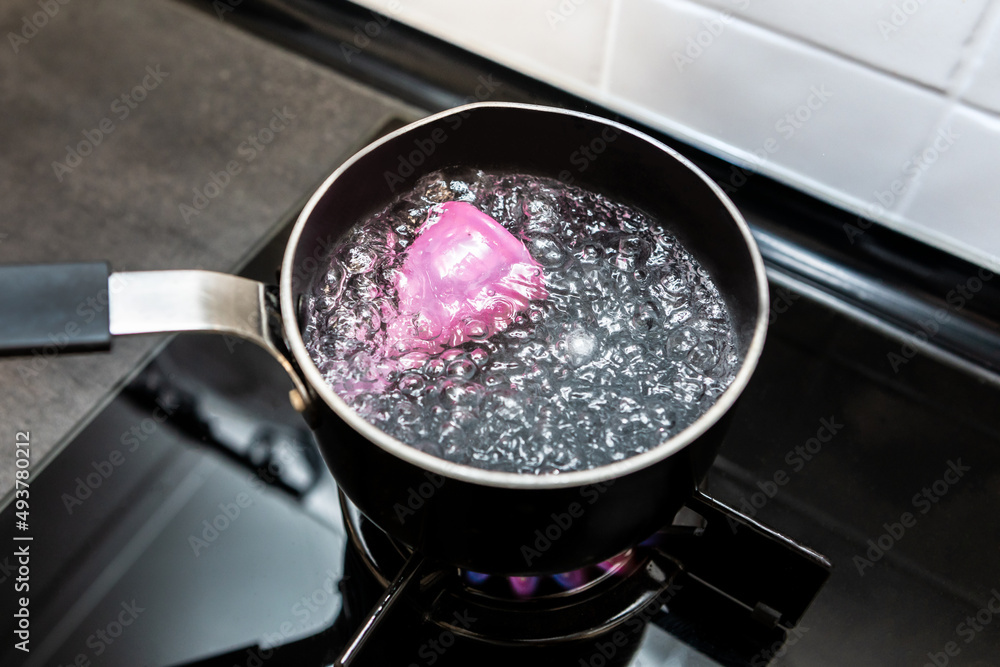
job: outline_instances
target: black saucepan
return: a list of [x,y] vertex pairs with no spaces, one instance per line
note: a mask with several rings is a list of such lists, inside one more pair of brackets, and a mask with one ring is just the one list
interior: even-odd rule
[[[769,295],[762,260],[746,223],[721,190],[677,152],[626,126],[590,115],[528,105],[481,103],[458,108],[420,120],[367,146],[335,171],[312,197],[296,223],[284,256],[278,289],[224,274],[196,271],[110,273],[105,263],[0,268],[0,312],[4,315],[0,344],[8,354],[41,350],[74,351],[107,348],[113,335],[175,331],[217,331],[243,336],[266,347],[288,370],[295,385],[292,398],[312,426],[324,458],[343,492],[367,516],[396,539],[438,561],[482,572],[516,574],[566,571],[605,559],[641,541],[670,520],[705,475],[717,452],[730,411],[752,374],[764,343]],[[362,420],[324,381],[307,353],[301,332],[306,294],[331,245],[358,220],[383,207],[427,172],[454,165],[527,173],[571,182],[639,207],[668,226],[709,272],[729,306],[737,328],[741,366],[733,382],[712,407],[686,429],[644,454],[590,470],[537,476],[489,471],[448,462],[407,446]],[[108,294],[108,319],[82,320],[79,306],[97,294]]]

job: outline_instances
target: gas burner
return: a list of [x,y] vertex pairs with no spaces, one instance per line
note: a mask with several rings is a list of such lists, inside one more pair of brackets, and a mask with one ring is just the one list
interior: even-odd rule
[[466,570],[462,570],[462,577],[468,587],[481,593],[503,599],[512,597],[519,600],[551,596],[565,597],[582,591],[588,587],[598,585],[604,578],[629,575],[637,566],[638,557],[634,549],[628,549],[622,553],[597,564],[563,573],[537,576],[498,576]]
[[[581,657],[587,665],[592,655],[599,655],[606,666],[627,665],[640,642],[647,623],[673,595],[673,584],[680,572],[678,564],[654,549],[636,547],[603,562],[566,573],[527,577],[511,577],[476,573],[455,568],[423,566],[401,606],[391,616],[409,616],[409,622],[395,624],[410,628],[417,622],[430,626],[430,637],[445,635],[454,646],[435,660],[438,665],[476,664],[484,653],[523,665],[576,664]],[[348,607],[366,614],[386,588],[393,586],[390,580],[412,560],[413,552],[395,542],[363,515],[341,493],[341,502],[350,538],[346,563],[361,565],[351,576],[365,581],[364,592],[356,596],[346,595]],[[372,641],[359,654],[369,661],[368,651],[393,651],[392,642]],[[382,664],[410,664],[403,655],[381,655]],[[600,654],[600,646],[615,646],[614,660]]]
[[[518,577],[480,573],[448,566],[436,566],[393,539],[369,520],[341,492],[340,501],[350,539],[347,544],[344,623],[356,635],[335,667],[383,664],[428,664],[431,655],[438,666],[480,664],[484,654],[497,661],[515,661],[522,666],[558,664],[628,666],[651,620],[688,634],[691,624],[719,625],[712,619],[727,618],[727,632],[749,635],[743,657],[723,656],[723,664],[742,665],[762,647],[781,646],[786,629],[793,628],[829,574],[829,564],[824,558],[696,491],[686,503],[686,520],[664,528],[640,544],[602,562],[568,572]],[[367,640],[383,633],[392,640]]]

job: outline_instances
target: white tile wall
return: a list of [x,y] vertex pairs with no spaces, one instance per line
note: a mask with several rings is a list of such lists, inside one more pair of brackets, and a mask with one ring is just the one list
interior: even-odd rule
[[412,26],[518,69],[546,74],[548,79],[557,79],[575,89],[597,87],[605,55],[605,43],[612,0],[505,0],[501,2],[481,0],[362,0],[358,3],[365,5],[391,16],[396,16]]
[[[985,264],[994,268],[1000,266],[1000,188],[997,183],[1000,168],[1000,117],[960,106],[944,124],[954,141],[945,151],[936,154],[933,142],[929,143],[918,184],[902,212],[914,227],[914,234],[963,256],[983,255]],[[943,148],[947,142],[939,141],[936,147]]]
[[355,0],[413,26],[526,73],[592,99],[734,161],[753,168],[981,264],[1000,270],[1000,190],[992,182],[1000,157],[1000,0],[837,0],[505,0]]
[[[838,196],[860,210],[872,199],[873,187],[898,179],[901,165],[916,151],[944,113],[945,100],[922,89],[909,86],[880,73],[736,19],[725,19],[719,11],[680,0],[633,0],[622,5],[617,42],[628,41],[630,48],[618,50],[611,63],[609,94],[616,106],[635,105],[676,125],[675,131],[692,136],[697,143],[742,156],[753,168],[771,173],[830,198]],[[767,159],[744,155],[751,150]]]
[[974,69],[970,84],[963,97],[970,102],[993,112],[1000,112],[1000,2],[995,2],[989,20],[982,30],[983,34],[982,38],[983,42],[982,50],[971,64]]
[[951,75],[961,59],[963,47],[990,0],[966,0],[939,2],[932,0],[857,0],[853,1],[791,0],[698,0],[705,4],[733,11],[736,15],[889,72],[942,90],[946,89]]

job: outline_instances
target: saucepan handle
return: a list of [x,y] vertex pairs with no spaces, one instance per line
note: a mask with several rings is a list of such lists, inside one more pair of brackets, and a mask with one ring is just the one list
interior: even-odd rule
[[287,371],[294,385],[293,403],[308,419],[313,413],[314,397],[304,382],[283,338],[276,289],[259,282],[227,274],[200,270],[113,272],[105,261],[69,264],[0,266],[0,355],[23,355],[55,347],[58,352],[78,352],[110,349],[112,336],[180,332],[212,332],[236,336],[254,342],[268,351]]
[[31,354],[33,350],[44,351],[54,347],[58,351],[73,352],[107,350],[111,344],[108,311],[110,266],[105,262],[43,265],[0,266],[0,354]]

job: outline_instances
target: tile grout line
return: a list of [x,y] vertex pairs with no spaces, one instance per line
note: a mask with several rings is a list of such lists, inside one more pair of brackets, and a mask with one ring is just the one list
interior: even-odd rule
[[961,106],[980,115],[984,116],[995,122],[1000,122],[1000,110],[994,110],[980,103],[979,103],[965,99],[966,100],[961,100]]
[[601,70],[598,82],[598,90],[601,96],[602,100],[606,100],[610,94],[611,74],[612,67],[617,45],[617,37],[620,20],[622,0],[611,0],[610,12],[602,57]]
[[965,93],[971,84],[972,77],[982,65],[984,52],[989,47],[989,38],[994,32],[998,18],[1000,18],[1000,2],[992,0],[984,8],[978,20],[971,30],[961,49],[961,56],[949,76],[949,88],[945,91],[947,100],[957,99]]

